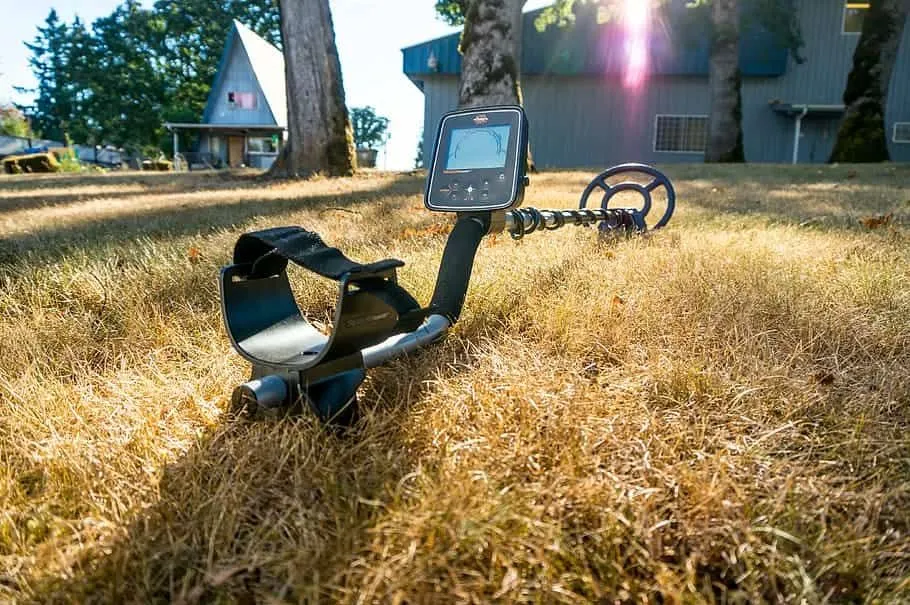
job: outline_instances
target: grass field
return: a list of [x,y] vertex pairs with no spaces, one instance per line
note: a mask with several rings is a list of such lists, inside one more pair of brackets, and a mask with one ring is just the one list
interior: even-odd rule
[[[402,257],[401,281],[424,303],[430,298],[449,218],[422,210],[421,175],[377,175],[271,184],[248,174],[0,177],[0,602],[431,603],[539,602],[740,603],[910,603],[910,165],[865,167],[672,167],[681,203],[671,227],[650,237],[604,245],[589,230],[568,229],[515,243],[503,236],[487,239],[480,251],[463,319],[443,343],[373,372],[361,394],[366,416],[353,434],[339,438],[308,417],[246,424],[224,417],[231,389],[246,378],[247,366],[232,352],[220,322],[215,277],[242,231],[285,224],[303,224],[360,261]],[[526,202],[539,208],[571,206],[591,174],[565,171],[535,177]],[[334,283],[294,274],[302,306],[321,319],[333,306]],[[890,225],[860,221],[893,212]]]

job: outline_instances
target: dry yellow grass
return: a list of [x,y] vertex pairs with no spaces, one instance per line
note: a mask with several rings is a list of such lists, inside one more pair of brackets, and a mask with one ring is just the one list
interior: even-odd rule
[[[407,261],[400,278],[423,302],[429,299],[444,241],[437,227],[449,219],[421,209],[421,177],[386,175],[272,185],[246,175],[128,175],[0,178],[0,602],[384,602],[901,603],[910,597],[910,167],[670,167],[680,193],[680,211],[667,232],[603,247],[584,229],[532,235],[519,245],[501,236],[482,245],[463,320],[444,343],[373,372],[361,396],[367,415],[354,434],[341,438],[325,431],[311,417],[246,424],[226,420],[227,397],[248,369],[231,351],[221,326],[214,278],[239,232],[281,224],[303,224],[362,261],[394,255]],[[529,203],[541,208],[572,206],[589,173],[539,174],[529,191]],[[302,304],[319,316],[332,306],[333,285],[295,274]],[[869,230],[859,220],[890,213],[891,222]]]

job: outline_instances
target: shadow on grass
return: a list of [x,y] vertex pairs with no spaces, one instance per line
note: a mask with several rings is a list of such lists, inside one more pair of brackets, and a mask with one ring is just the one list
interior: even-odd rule
[[65,175],[51,175],[33,181],[19,180],[12,182],[0,182],[0,214],[45,207],[50,207],[92,200],[117,200],[149,195],[163,195],[205,191],[254,189],[270,182],[258,173],[224,172],[185,173],[129,173],[125,175],[95,175],[87,176]]
[[278,215],[300,210],[322,210],[332,207],[353,208],[360,204],[381,202],[386,197],[418,195],[423,183],[422,179],[408,175],[401,175],[377,189],[338,194],[298,196],[278,199],[257,197],[251,189],[249,197],[241,202],[235,201],[202,205],[187,202],[175,207],[162,208],[111,217],[104,217],[32,233],[16,234],[0,238],[0,266],[17,264],[26,256],[30,265],[42,262],[52,262],[76,251],[91,253],[113,245],[119,245],[140,239],[167,240],[189,235],[213,233],[260,218]]
[[118,171],[103,173],[69,173],[20,175],[6,176],[0,180],[0,187],[6,191],[24,191],[84,186],[113,186],[138,184],[152,187],[201,182],[233,181],[237,182],[258,180],[263,176],[260,171],[246,170],[224,171],[169,172],[141,171]]
[[[435,464],[422,453],[428,436],[413,427],[411,418],[420,413],[437,380],[447,381],[474,368],[485,353],[470,344],[484,341],[498,333],[511,310],[507,304],[490,312],[469,312],[445,341],[371,371],[360,393],[365,416],[354,432],[342,437],[323,430],[309,413],[299,418],[249,423],[229,419],[208,431],[179,459],[165,469],[152,506],[139,511],[113,542],[84,553],[69,578],[41,578],[29,588],[38,600],[57,602],[139,602],[143,603],[256,602],[331,602],[361,590],[351,572],[363,555],[374,548],[375,530],[386,521],[387,506],[392,510],[410,476]],[[516,294],[546,287],[563,276],[574,256],[535,280],[516,287]],[[225,396],[236,385],[224,384]]]
[[464,342],[481,337],[487,330],[483,321],[472,318],[449,340],[375,370],[360,393],[364,416],[356,428],[344,436],[325,430],[308,411],[300,417],[252,422],[228,418],[199,439],[191,449],[164,470],[154,505],[141,511],[115,542],[93,550],[76,563],[71,578],[44,578],[30,587],[40,602],[198,603],[203,602],[316,602],[335,600],[346,572],[373,539],[371,531],[382,519],[384,503],[395,497],[403,481],[420,467],[407,436],[408,418],[432,390],[434,379],[447,379],[469,369],[479,354]]

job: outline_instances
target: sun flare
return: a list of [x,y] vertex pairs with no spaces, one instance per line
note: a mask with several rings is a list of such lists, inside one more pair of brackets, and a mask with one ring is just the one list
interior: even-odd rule
[[647,75],[648,69],[648,38],[650,19],[650,10],[648,1],[638,0],[624,0],[623,9],[623,24],[625,35],[626,66],[624,76],[624,86],[636,88],[642,85]]

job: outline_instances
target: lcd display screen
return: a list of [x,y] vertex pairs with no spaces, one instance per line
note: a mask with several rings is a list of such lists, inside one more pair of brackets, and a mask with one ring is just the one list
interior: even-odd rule
[[445,169],[450,171],[461,170],[496,169],[505,167],[511,129],[511,125],[497,125],[477,128],[455,128],[451,133]]

